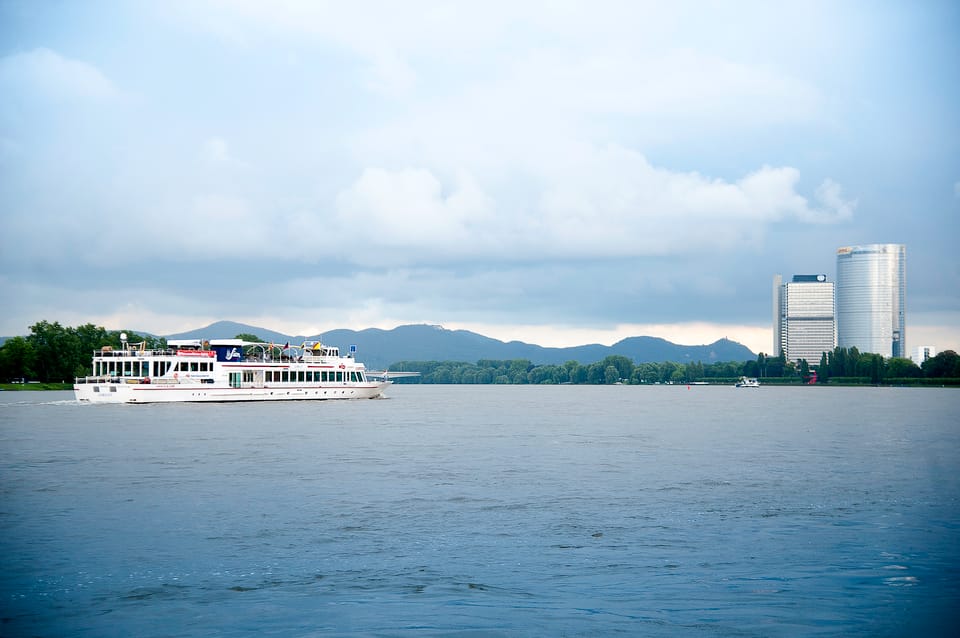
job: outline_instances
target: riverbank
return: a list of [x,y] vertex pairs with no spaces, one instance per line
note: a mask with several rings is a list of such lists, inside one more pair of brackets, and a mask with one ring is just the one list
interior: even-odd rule
[[45,391],[49,390],[64,391],[68,391],[73,389],[72,383],[0,383],[0,390],[5,391]]

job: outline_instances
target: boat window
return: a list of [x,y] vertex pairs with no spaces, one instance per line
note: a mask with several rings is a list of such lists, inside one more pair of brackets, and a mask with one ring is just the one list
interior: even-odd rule
[[299,371],[298,374],[298,381],[302,383],[303,382],[305,381],[305,372],[303,371]]
[[336,381],[341,383],[344,379],[343,378],[343,372],[341,371],[337,371],[336,374]]
[[364,377],[363,372],[358,372],[357,374],[359,382],[364,382]]

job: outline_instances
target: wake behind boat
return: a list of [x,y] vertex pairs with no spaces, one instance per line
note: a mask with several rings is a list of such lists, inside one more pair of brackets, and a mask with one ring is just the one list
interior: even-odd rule
[[97,403],[220,402],[253,401],[356,399],[380,397],[392,382],[384,375],[377,379],[368,374],[363,363],[356,361],[354,345],[348,355],[342,357],[338,348],[327,346],[318,341],[306,341],[299,348],[233,339],[209,340],[170,340],[165,349],[146,349],[144,343],[130,345],[122,334],[122,347],[118,351],[108,346],[93,352],[93,375],[75,380],[74,390],[77,401]]

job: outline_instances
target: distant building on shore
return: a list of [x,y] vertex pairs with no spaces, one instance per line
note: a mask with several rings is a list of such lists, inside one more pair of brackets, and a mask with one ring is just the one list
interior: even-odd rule
[[937,355],[936,347],[932,346],[919,346],[914,349],[910,358],[917,366],[922,366],[923,362]]
[[869,244],[871,245],[840,247],[837,251],[836,306],[837,344],[843,348],[856,348],[863,353],[873,353],[888,357],[905,357],[907,352],[905,322],[906,277],[905,270],[906,253],[905,246],[900,244]]
[[825,274],[812,275],[794,275],[791,282],[783,283],[781,275],[774,276],[773,292],[774,330],[774,356],[784,355],[786,360],[796,362],[804,358],[810,364],[818,364],[823,353],[832,351],[836,345],[835,292],[834,282],[828,282]]

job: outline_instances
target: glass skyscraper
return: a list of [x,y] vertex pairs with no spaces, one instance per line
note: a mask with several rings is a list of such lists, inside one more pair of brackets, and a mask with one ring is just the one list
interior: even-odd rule
[[872,245],[841,247],[837,251],[836,308],[838,346],[845,348],[856,348],[863,353],[873,353],[888,357],[905,357],[907,353],[905,323],[906,250],[903,244],[871,244]]
[[836,344],[835,303],[834,283],[828,282],[825,274],[815,275],[794,275],[791,282],[783,284],[779,274],[774,279],[774,357],[782,353],[788,361],[796,362],[802,359],[813,365],[817,365],[823,352],[832,352]]

